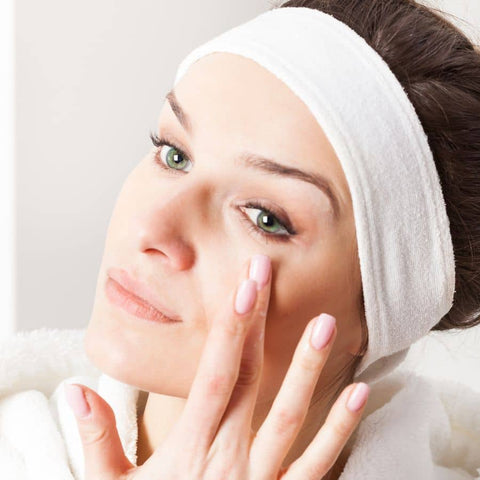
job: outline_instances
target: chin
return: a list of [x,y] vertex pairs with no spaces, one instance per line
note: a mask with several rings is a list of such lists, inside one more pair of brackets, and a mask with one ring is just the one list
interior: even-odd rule
[[122,334],[122,329],[118,328],[111,328],[109,320],[106,323],[104,314],[96,315],[94,313],[87,327],[83,343],[85,352],[89,360],[100,370],[104,373],[116,379],[125,383],[130,383],[130,379],[134,376],[135,362],[131,359],[136,357],[136,353],[133,351],[127,335]]
[[[201,347],[201,336],[198,334],[199,345],[191,344],[183,349],[177,348],[181,339],[166,336],[162,328],[157,337],[146,337],[145,330],[138,331],[125,329],[120,320],[99,305],[99,309],[94,309],[84,337],[84,350],[89,360],[103,373],[121,382],[135,387],[144,391],[178,397],[187,398],[199,361],[193,353],[197,351],[197,347]],[[195,339],[198,335],[193,334],[189,339]],[[189,351],[191,355],[185,355],[185,350]]]

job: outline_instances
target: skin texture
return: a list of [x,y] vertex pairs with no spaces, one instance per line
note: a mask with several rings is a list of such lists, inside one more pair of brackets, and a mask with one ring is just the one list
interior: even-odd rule
[[[142,159],[128,176],[118,196],[107,232],[92,313],[85,337],[85,349],[91,361],[106,374],[149,393],[144,412],[139,419],[138,465],[142,464],[161,443],[180,414],[189,392],[213,316],[223,307],[231,292],[237,287],[243,265],[256,253],[268,254],[272,263],[272,285],[265,332],[264,366],[252,426],[256,432],[265,418],[285,376],[295,349],[309,320],[323,312],[333,315],[337,320],[337,337],[318,382],[308,416],[286,459],[288,464],[301,454],[327,416],[326,405],[332,400],[323,388],[360,348],[361,329],[357,303],[361,285],[351,198],[340,162],[318,123],[304,103],[279,79],[251,59],[228,53],[214,53],[202,58],[191,67],[175,88],[177,99],[191,119],[192,134],[183,129],[167,101],[162,105],[156,133],[168,133],[187,155],[180,171],[162,169],[155,161],[155,148]],[[112,305],[106,297],[104,287],[109,266],[126,269],[135,278],[147,284],[161,302],[183,319],[182,323],[160,324],[143,321]],[[330,180],[340,205],[340,219],[335,221],[327,195],[313,185],[300,180],[266,173],[236,163],[235,158],[244,150],[263,155],[283,164],[322,174]],[[270,206],[280,207],[286,212],[297,233],[284,242],[275,240],[274,233],[266,240],[255,220],[265,212],[244,205],[249,201],[262,200]],[[162,146],[164,159],[172,146]]]

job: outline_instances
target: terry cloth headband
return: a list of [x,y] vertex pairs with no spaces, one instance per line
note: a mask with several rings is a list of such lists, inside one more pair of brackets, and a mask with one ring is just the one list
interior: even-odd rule
[[203,56],[216,52],[227,52],[250,58],[271,72],[288,86],[309,108],[334,149],[344,171],[352,198],[369,341],[368,349],[355,373],[355,381],[373,382],[388,373],[404,359],[411,345],[430,331],[450,309],[453,303],[455,280],[454,255],[447,214],[438,175],[426,135],[414,108],[402,86],[381,56],[355,31],[329,14],[306,7],[282,7],[270,10],[213,38],[191,51],[180,63],[174,82],[175,86],[192,64]]

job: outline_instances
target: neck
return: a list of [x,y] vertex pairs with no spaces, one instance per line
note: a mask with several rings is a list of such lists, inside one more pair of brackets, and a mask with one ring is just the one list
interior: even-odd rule
[[148,393],[144,411],[138,415],[137,465],[139,466],[146,462],[154,451],[163,443],[169,432],[180,416],[187,399],[167,395]]
[[[137,466],[142,465],[163,442],[171,429],[178,420],[186,402],[185,398],[149,393],[143,413],[139,413],[138,422]],[[335,398],[329,398],[313,399],[302,428],[296,438],[283,462],[282,467],[286,467],[300,456],[307,446],[311,443],[319,429],[323,424]],[[257,404],[252,422],[252,428],[254,432],[258,431],[270,410],[273,401],[267,404]],[[345,463],[348,455],[345,449],[330,472],[330,479],[337,478]]]

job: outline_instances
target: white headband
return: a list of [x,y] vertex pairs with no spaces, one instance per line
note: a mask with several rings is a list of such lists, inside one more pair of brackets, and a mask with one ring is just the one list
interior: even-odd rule
[[283,7],[270,10],[217,36],[191,51],[179,65],[175,79],[175,85],[195,61],[212,52],[228,52],[250,58],[277,76],[305,103],[319,123],[337,154],[347,180],[352,198],[369,339],[368,349],[355,373],[355,381],[373,382],[386,374],[403,360],[411,344],[427,334],[450,309],[453,302],[455,279],[454,255],[447,214],[438,175],[426,135],[415,111],[400,83],[380,55],[355,31],[329,14],[307,7]]

